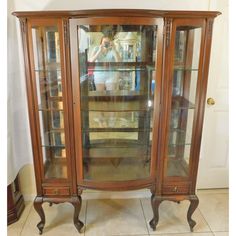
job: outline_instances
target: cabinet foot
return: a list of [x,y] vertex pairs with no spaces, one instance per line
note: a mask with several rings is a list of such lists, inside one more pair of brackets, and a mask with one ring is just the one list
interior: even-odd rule
[[154,214],[153,218],[149,223],[150,227],[155,231],[159,220],[159,205],[161,204],[162,200],[160,197],[153,195],[152,195],[151,199],[151,203],[153,211],[153,215]]
[[39,215],[41,219],[41,220],[37,225],[38,230],[39,228],[39,234],[42,234],[45,223],[45,216],[44,211],[42,207],[43,202],[43,198],[41,197],[36,197],[34,201],[34,207],[36,211]]
[[79,214],[81,209],[82,201],[81,197],[79,196],[77,197],[73,197],[73,199],[71,203],[74,207],[74,215],[73,219],[74,225],[80,234],[82,231],[82,229],[84,225],[84,223],[79,220]]
[[190,228],[191,232],[193,232],[193,229],[196,224],[196,222],[191,218],[199,203],[199,200],[197,196],[195,195],[193,196],[191,196],[189,200],[190,200],[190,204],[187,214],[187,218]]

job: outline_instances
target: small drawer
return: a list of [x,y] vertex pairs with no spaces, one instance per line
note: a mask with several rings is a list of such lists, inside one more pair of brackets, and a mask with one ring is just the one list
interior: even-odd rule
[[189,185],[164,185],[163,188],[163,194],[188,194],[189,190]]
[[59,195],[60,196],[66,196],[70,195],[70,188],[68,187],[53,187],[55,188],[48,187],[44,187],[43,191],[44,193],[44,195],[51,196],[55,196]]

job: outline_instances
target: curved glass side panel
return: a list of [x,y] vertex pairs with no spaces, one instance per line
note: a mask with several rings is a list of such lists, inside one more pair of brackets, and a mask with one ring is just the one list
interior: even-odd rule
[[40,127],[42,149],[44,168],[43,170],[45,179],[61,178],[65,180],[68,176],[67,171],[67,162],[65,142],[64,119],[63,91],[62,86],[61,68],[60,47],[60,40],[57,26],[32,26],[32,38],[34,58],[35,83],[37,91],[37,97]]
[[102,181],[121,181],[142,179],[150,177],[150,168],[152,137],[153,108],[155,81],[156,37],[158,29],[156,25],[78,25],[79,60],[79,64],[81,104],[82,136],[83,158],[83,177],[85,180]]
[[175,41],[174,62],[174,66],[172,70],[172,92],[170,118],[168,130],[167,167],[167,176],[178,176],[187,177],[189,174],[189,163],[192,140],[192,134],[195,105],[197,83],[199,66],[201,38],[202,29],[200,28],[188,26],[178,26],[176,30]]

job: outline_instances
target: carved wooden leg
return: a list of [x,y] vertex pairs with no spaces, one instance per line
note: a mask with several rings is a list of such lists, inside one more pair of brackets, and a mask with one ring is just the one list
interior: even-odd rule
[[154,216],[153,218],[149,223],[151,228],[155,231],[159,220],[159,205],[161,204],[162,200],[162,198],[154,195],[152,195],[151,199],[151,203],[153,211]]
[[43,201],[42,197],[36,197],[34,201],[34,207],[35,209],[39,215],[41,219],[41,220],[37,225],[37,226],[39,230],[39,234],[42,234],[45,223],[45,216],[44,211],[42,207]]
[[194,196],[191,196],[189,200],[190,200],[190,204],[187,214],[187,218],[190,228],[191,232],[193,232],[193,228],[196,224],[196,222],[191,218],[199,203],[199,200],[197,196],[196,195],[192,195]]
[[74,224],[79,233],[81,233],[81,229],[82,229],[84,225],[83,222],[82,223],[79,219],[79,214],[81,209],[82,201],[81,197],[79,196],[77,197],[73,197],[73,199],[71,203],[74,207],[75,211],[74,212],[74,216],[73,218]]

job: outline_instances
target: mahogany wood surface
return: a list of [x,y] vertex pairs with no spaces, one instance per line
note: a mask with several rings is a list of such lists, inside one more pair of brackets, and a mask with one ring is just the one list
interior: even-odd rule
[[192,18],[200,17],[198,18],[209,17],[216,17],[216,16],[221,14],[220,12],[214,11],[187,11],[155,10],[132,9],[94,9],[96,10],[92,10],[64,11],[21,11],[13,12],[13,15],[20,17],[54,17],[52,18],[59,17],[72,17],[70,18],[79,17],[89,17],[112,16],[116,16],[127,17],[131,16],[138,17],[170,17],[181,18],[185,17],[190,18],[194,17]]
[[24,199],[20,190],[18,174],[17,176],[13,182],[7,186],[7,225],[9,225],[15,222],[19,219],[21,215],[24,210],[25,206]]
[[[167,200],[178,202],[185,200],[190,200],[190,206],[187,214],[187,218],[191,232],[196,223],[191,218],[199,202],[195,192],[205,105],[213,22],[219,12],[199,11],[169,11],[130,9],[108,9],[104,10],[52,11],[28,12],[16,12],[12,13],[20,19],[23,46],[29,117],[30,124],[37,193],[34,203],[34,207],[41,219],[37,226],[41,234],[45,224],[45,216],[42,206],[43,202],[56,203],[70,202],[74,207],[74,225],[80,233],[84,224],[79,220],[79,215],[82,201],[81,196],[83,189],[124,191],[147,188],[152,192],[151,202],[154,216],[149,225],[155,230],[159,219],[158,209],[162,201]],[[144,60],[140,62],[127,62],[125,66],[139,70],[143,77],[140,83],[143,87],[143,95],[136,92],[125,94],[118,92],[111,92],[83,91],[89,85],[80,82],[78,34],[78,28],[80,24],[104,25],[109,24],[153,25],[157,25],[157,38],[155,63],[150,60],[151,49],[147,49],[147,55],[143,55]],[[33,40],[31,31],[33,26],[58,26],[60,45],[60,63],[62,86],[62,98],[56,100],[63,102],[65,139],[66,158],[44,164],[38,111],[47,110],[53,110],[38,104],[36,82]],[[153,114],[153,126],[145,130],[152,133],[152,139],[151,146],[147,145],[150,161],[142,146],[112,146],[108,143],[103,147],[91,141],[89,148],[83,147],[82,134],[92,132],[138,132],[139,142],[148,137],[146,132],[142,138],[141,133],[145,131],[142,126],[146,118],[142,115],[137,128],[90,128],[87,123],[82,127],[83,111],[118,112],[130,112],[135,111]],[[187,110],[194,109],[194,115],[189,163],[183,160],[179,162],[172,161],[168,162],[168,154],[169,132],[174,132],[168,127],[171,115],[171,107],[175,109],[185,109],[181,116],[181,129],[186,130],[186,122]],[[109,163],[114,166],[119,166],[125,158],[138,157],[140,163],[150,162],[150,173],[140,178],[116,181],[111,179],[105,180],[85,179],[85,173],[89,173],[90,163],[96,163],[100,159],[100,165]],[[187,48],[188,52],[184,65],[174,63],[175,41],[176,28],[189,31],[198,27],[202,28],[199,66],[196,70],[198,75],[195,104],[188,101],[190,90],[191,67],[193,55],[193,35],[188,34]],[[148,109],[143,99],[148,88],[143,79],[147,74],[146,65],[156,69],[154,96],[150,96],[154,103]],[[184,78],[184,91],[183,96],[172,96],[173,70],[186,70]],[[63,168],[67,169],[67,178],[49,178],[45,173],[45,167],[52,171],[51,175],[63,176]],[[122,64],[114,62],[111,66],[119,70]],[[88,72],[97,63],[87,63]],[[178,152],[180,156],[184,154],[184,147],[179,147]],[[168,177],[167,164],[171,171],[174,175]],[[179,140],[187,135],[178,133]],[[63,110],[60,108],[55,108],[54,110]],[[84,156],[87,162],[84,163]]]

